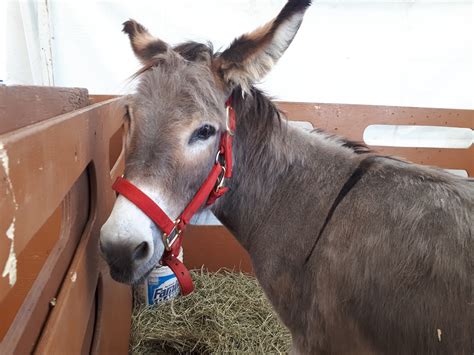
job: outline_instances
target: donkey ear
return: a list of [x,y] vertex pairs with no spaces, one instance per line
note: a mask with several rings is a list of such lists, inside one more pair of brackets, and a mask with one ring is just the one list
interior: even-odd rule
[[215,67],[227,86],[233,87],[239,85],[248,92],[252,83],[259,81],[267,74],[289,46],[297,32],[300,26],[307,7],[311,4],[311,0],[289,0],[277,17],[265,25],[250,33],[245,34],[235,40],[216,60]]
[[128,34],[131,44],[133,50],[138,59],[144,64],[148,62],[155,56],[167,52],[169,46],[163,41],[159,39],[152,36],[144,26],[133,20],[130,20],[123,23],[123,32]]

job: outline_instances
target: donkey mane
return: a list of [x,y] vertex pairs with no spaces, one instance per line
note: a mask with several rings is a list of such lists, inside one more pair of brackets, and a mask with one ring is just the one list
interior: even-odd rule
[[373,153],[373,152],[368,146],[363,143],[359,141],[353,141],[346,138],[342,136],[339,136],[335,134],[329,133],[320,128],[316,128],[311,132],[322,134],[328,139],[339,142],[341,145],[343,147],[351,149],[354,153],[358,154],[362,154]]
[[275,128],[281,129],[282,118],[282,114],[268,96],[267,96],[260,90],[252,86],[250,94],[245,94],[239,86],[232,91],[232,103],[237,115],[237,124],[243,124],[245,128],[247,123],[251,126],[246,129],[248,134],[252,134],[264,141],[270,137]]
[[[275,127],[282,128],[281,121],[285,119],[285,114],[278,109],[270,97],[260,90],[252,86],[250,94],[243,99],[243,91],[239,86],[232,92],[232,99],[234,107],[237,113],[237,117],[248,117],[252,118],[259,117],[251,123],[251,129],[250,133],[254,134],[264,141],[271,135]],[[319,136],[331,141],[336,142],[342,147],[350,149],[356,154],[363,154],[372,153],[373,151],[363,143],[350,140],[340,136],[326,132],[319,128],[314,128],[311,133],[319,134]]]
[[[209,42],[206,44],[192,41],[188,41],[179,44],[174,47],[173,46],[173,50],[182,56],[186,60],[195,62],[201,60],[206,56],[209,58],[213,58],[220,53],[214,53],[213,45]],[[133,79],[137,78],[146,72],[150,69],[162,63],[163,59],[162,55],[157,55],[150,60],[145,63],[136,73],[132,75]]]
[[203,55],[207,55],[211,58],[216,56],[219,53],[214,53],[213,46],[211,42],[207,42],[206,44],[192,41],[188,41],[177,45],[172,49],[177,52],[181,55],[181,56],[187,60],[192,61],[196,61],[200,59]]

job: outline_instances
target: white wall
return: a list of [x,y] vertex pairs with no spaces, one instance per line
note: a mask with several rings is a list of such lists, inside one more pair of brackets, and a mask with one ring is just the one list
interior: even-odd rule
[[[308,12],[299,33],[285,56],[261,85],[269,94],[283,100],[460,108],[474,108],[474,1],[389,1],[323,0],[315,2]],[[91,93],[120,93],[127,90],[127,79],[139,66],[132,54],[126,36],[120,32],[122,21],[133,18],[148,27],[152,33],[171,43],[187,40],[211,40],[217,49],[225,47],[235,36],[261,25],[278,13],[286,0],[202,0],[160,1],[152,0],[124,1],[81,1],[49,0],[53,37],[52,43],[55,85],[88,87]]]
[[31,85],[53,85],[52,74],[52,68],[50,68],[49,57],[50,48],[48,28],[48,16],[44,16],[47,0],[0,0],[0,76],[8,84]]
[[6,71],[3,79],[8,83],[21,84],[41,84],[34,79],[32,69],[30,65],[30,56],[28,55],[28,51],[19,1],[8,0],[3,2],[5,21],[2,22],[5,31],[3,35],[5,39],[5,51],[1,51],[4,53],[4,63]]
[[[473,4],[448,1],[441,3],[415,1],[391,3],[354,1],[346,2],[317,4],[308,15],[300,36],[295,40],[293,50],[281,60],[279,71],[268,78],[265,85],[286,99],[309,101],[459,108],[474,108],[474,19]],[[299,85],[298,91],[293,91],[294,86],[285,85],[296,81]]]

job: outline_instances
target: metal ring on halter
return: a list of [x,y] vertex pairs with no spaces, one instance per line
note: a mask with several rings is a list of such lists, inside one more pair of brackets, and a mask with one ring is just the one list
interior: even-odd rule
[[234,136],[234,132],[230,127],[230,112],[231,106],[227,106],[226,109],[226,130],[229,134],[230,136]]
[[225,172],[226,170],[224,166],[222,166],[222,171],[218,178],[218,179],[216,183],[215,192],[217,192],[223,187],[225,180]]
[[224,155],[219,149],[216,155],[215,163],[218,164],[219,164],[224,167],[225,167],[225,159],[223,162],[218,158],[223,157],[224,157]]

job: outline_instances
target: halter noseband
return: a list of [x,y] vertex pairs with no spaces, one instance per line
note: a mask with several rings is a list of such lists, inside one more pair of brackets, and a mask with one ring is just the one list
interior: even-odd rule
[[229,189],[223,186],[225,179],[232,177],[232,141],[235,130],[235,112],[232,107],[230,96],[226,103],[226,131],[221,135],[219,148],[216,156],[216,160],[208,176],[197,192],[178,218],[173,221],[167,215],[155,202],[136,186],[128,180],[123,177],[118,177],[112,186],[115,191],[125,197],[134,204],[154,222],[163,233],[163,242],[165,246],[165,251],[161,260],[161,263],[167,266],[173,271],[177,278],[180,285],[182,295],[186,295],[192,292],[194,287],[190,274],[186,267],[177,257],[182,244],[182,233],[194,214],[200,209],[203,204],[211,205]]

